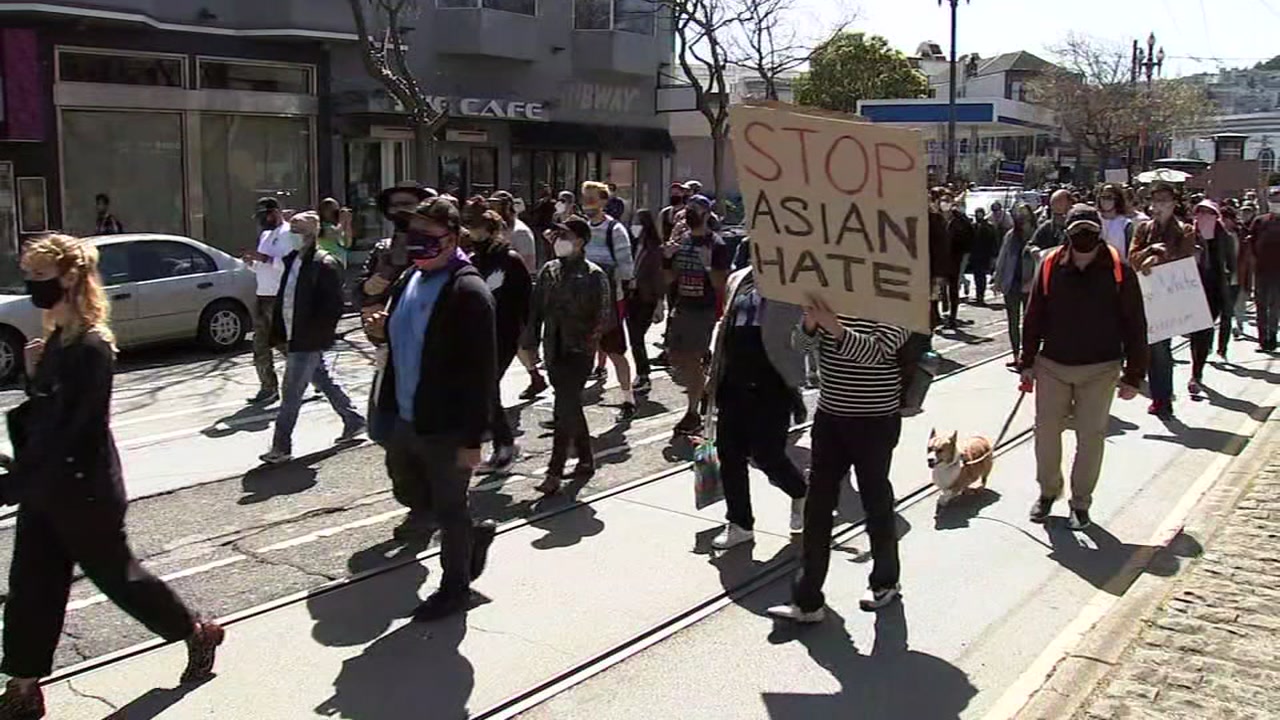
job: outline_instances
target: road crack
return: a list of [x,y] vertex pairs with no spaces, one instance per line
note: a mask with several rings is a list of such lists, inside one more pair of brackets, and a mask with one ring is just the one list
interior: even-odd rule
[[333,575],[308,568],[280,557],[271,557],[264,553],[242,546],[238,542],[231,545],[232,549],[250,559],[264,565],[293,569],[307,576],[330,582],[340,580],[343,576]]
[[468,622],[468,630],[493,635],[513,638],[527,644],[547,649],[552,651],[561,656],[569,657],[569,654],[565,650],[546,642],[530,638],[514,632],[499,630],[485,628],[477,625],[473,622]]
[[68,680],[67,686],[72,693],[82,698],[97,701],[107,706],[112,713],[119,711],[120,707],[103,697],[82,690],[76,687],[73,680]]

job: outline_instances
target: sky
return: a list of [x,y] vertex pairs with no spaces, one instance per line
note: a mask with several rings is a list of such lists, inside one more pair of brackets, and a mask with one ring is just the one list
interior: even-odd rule
[[[1280,0],[960,0],[957,54],[976,52],[983,58],[1022,49],[1053,61],[1049,47],[1057,44],[1071,31],[1129,46],[1138,38],[1144,47],[1149,33],[1154,32],[1167,57],[1163,75],[1171,77],[1252,65],[1280,54]],[[938,0],[796,0],[805,9],[814,13],[830,27],[852,11],[857,15],[850,29],[885,36],[894,47],[912,55],[922,41],[933,40],[949,53],[949,6],[939,6]]]

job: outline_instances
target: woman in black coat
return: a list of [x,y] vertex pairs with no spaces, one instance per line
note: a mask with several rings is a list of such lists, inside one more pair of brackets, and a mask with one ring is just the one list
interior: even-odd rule
[[487,199],[476,197],[468,201],[463,216],[468,233],[463,239],[466,251],[472,253],[471,261],[484,279],[494,297],[495,307],[495,332],[497,352],[497,369],[495,381],[499,388],[494,393],[491,426],[493,451],[488,461],[476,469],[481,473],[505,472],[517,458],[513,431],[501,399],[500,380],[516,356],[529,317],[532,279],[523,258],[511,245],[506,234],[509,230],[500,214],[488,208]]
[[73,237],[57,235],[32,242],[24,251],[21,262],[32,303],[45,311],[46,338],[34,340],[26,346],[27,402],[9,413],[9,429],[16,453],[1,487],[5,503],[18,505],[8,600],[4,608],[3,655],[0,671],[12,677],[0,702],[0,719],[34,720],[46,714],[38,679],[50,674],[76,563],[108,598],[166,641],[186,640],[190,657],[181,681],[198,682],[211,677],[215,653],[225,634],[216,623],[199,620],[166,585],[141,567],[127,543],[123,521],[127,507],[120,462],[109,423],[115,342],[107,322],[109,304],[99,278],[97,249]]

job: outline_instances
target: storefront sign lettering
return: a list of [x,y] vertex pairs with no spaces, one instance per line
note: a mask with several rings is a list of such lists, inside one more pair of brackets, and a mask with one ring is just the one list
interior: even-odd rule
[[434,96],[427,98],[436,112],[466,117],[489,118],[543,122],[548,120],[544,103],[540,102],[519,101],[479,98],[450,98]]
[[562,101],[565,106],[576,110],[585,111],[620,113],[631,113],[636,111],[636,104],[640,97],[640,90],[632,87],[592,83],[576,82],[565,86],[562,95]]

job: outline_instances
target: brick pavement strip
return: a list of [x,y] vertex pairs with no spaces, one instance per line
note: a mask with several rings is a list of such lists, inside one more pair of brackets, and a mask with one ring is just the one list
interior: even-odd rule
[[1213,718],[1280,718],[1280,450],[1278,446],[1214,536],[1209,540],[1205,551],[1175,582],[1167,599],[1144,622],[1144,628],[1075,717],[1079,720],[1127,720],[1131,718],[1174,720],[1207,720]]

